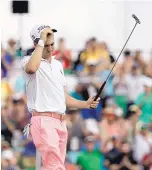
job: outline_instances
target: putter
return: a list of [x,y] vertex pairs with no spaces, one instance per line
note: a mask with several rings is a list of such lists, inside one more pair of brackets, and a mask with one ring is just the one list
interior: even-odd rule
[[136,21],[135,25],[132,30],[130,34],[123,47],[115,62],[109,74],[104,82],[101,86],[96,96],[95,97],[94,101],[96,101],[100,95],[102,91],[105,86],[107,81],[113,70],[119,58],[125,47],[133,32],[136,26],[136,25],[141,23],[139,19],[138,19],[136,15],[133,14],[132,16],[135,20]]

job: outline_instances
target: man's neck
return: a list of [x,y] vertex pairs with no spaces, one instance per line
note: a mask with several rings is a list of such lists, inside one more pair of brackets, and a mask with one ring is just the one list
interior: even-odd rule
[[50,64],[52,60],[52,56],[48,58],[41,57],[46,60],[47,60]]

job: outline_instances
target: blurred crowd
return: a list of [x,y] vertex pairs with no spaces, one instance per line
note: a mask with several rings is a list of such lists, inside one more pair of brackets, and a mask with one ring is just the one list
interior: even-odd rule
[[[65,165],[67,170],[152,170],[152,57],[147,61],[144,57],[141,50],[132,51],[131,49],[125,49],[120,61],[116,64],[114,69],[108,80],[102,93],[100,102],[98,106],[95,110],[89,109],[85,109],[79,110],[75,108],[71,109],[67,108],[66,117],[68,132],[69,134],[67,146],[67,155]],[[27,139],[23,134],[24,126],[30,121],[31,115],[26,107],[25,83],[20,65],[20,60],[23,55],[31,55],[35,47],[28,49],[23,49],[19,48],[17,41],[13,39],[9,39],[7,48],[1,47],[1,136],[1,166],[2,170],[35,170],[35,161],[36,151],[30,135]],[[78,56],[75,57],[73,51],[66,46],[66,41],[63,37],[58,40],[54,53],[56,59],[61,61],[63,65],[69,93],[75,98],[81,100],[87,100],[89,96],[94,96],[106,79],[117,58],[112,53],[105,42],[100,42],[94,36],[85,42],[85,46],[78,52]]]

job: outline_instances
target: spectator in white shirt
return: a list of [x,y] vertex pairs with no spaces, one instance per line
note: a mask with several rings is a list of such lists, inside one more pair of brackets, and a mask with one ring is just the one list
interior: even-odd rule
[[142,161],[144,156],[149,153],[150,153],[151,149],[151,136],[149,136],[148,127],[148,125],[142,125],[140,132],[140,133],[135,136],[133,144],[134,157],[138,163],[143,163],[140,161]]
[[143,75],[141,73],[141,69],[138,65],[134,65],[132,68],[131,74],[128,74],[127,77],[127,82],[128,90],[129,88],[127,95],[128,93],[128,99],[129,103],[131,103],[132,104],[136,99],[139,94],[143,92],[144,88],[143,83]]

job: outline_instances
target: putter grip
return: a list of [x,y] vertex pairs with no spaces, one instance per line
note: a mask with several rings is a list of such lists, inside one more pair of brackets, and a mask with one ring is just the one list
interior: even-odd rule
[[[96,96],[95,97],[94,101],[96,101],[100,95],[106,83],[106,81],[105,81],[100,88]],[[92,109],[96,109],[91,107],[90,107]]]
[[95,97],[94,101],[96,101],[100,95],[106,83],[106,81],[105,81],[100,88],[96,96]]
[[139,25],[141,22],[140,21],[134,13],[132,16],[136,21]]

